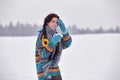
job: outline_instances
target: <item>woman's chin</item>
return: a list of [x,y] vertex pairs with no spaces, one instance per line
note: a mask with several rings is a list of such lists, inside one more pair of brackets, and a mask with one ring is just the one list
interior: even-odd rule
[[54,30],[56,30],[56,27],[51,28]]

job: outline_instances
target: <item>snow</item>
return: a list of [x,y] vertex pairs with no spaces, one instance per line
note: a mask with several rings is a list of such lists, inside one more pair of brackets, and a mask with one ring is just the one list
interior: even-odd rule
[[[63,51],[60,63],[59,63],[63,80],[120,80],[120,48],[119,50],[120,44],[120,34],[96,34],[92,35],[88,34],[89,35],[72,35],[72,45],[68,48],[64,50]],[[35,61],[35,44],[37,36],[31,37],[0,37],[0,80],[37,80],[36,68]]]

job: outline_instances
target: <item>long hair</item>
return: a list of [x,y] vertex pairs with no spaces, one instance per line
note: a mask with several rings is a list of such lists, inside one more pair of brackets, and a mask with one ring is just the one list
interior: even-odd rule
[[[44,20],[43,29],[43,34],[45,39],[47,39],[47,35],[46,30],[47,23],[49,23],[52,19],[53,18],[55,17],[59,19],[59,16],[56,14],[52,13],[48,15],[47,15]],[[53,59],[59,54],[53,54],[49,56],[49,60]],[[57,53],[59,50],[59,45],[57,46],[56,47],[55,53]],[[59,44],[59,43],[58,42],[58,44]],[[53,56],[52,57],[52,55],[53,55]]]
[[55,17],[59,19],[59,16],[57,14],[53,13],[52,13],[48,15],[47,15],[44,20],[43,26],[43,30],[44,38],[47,38],[46,27],[48,22],[49,23],[52,19],[54,17]]

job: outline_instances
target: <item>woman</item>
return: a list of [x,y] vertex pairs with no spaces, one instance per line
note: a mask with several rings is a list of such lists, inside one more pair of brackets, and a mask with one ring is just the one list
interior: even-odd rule
[[[63,49],[68,48],[71,44],[72,40],[70,35],[61,19],[58,18],[60,17],[56,14],[52,13],[52,14],[47,15],[45,19],[44,20],[43,29],[40,30],[36,41],[36,66],[38,78],[40,80],[62,80],[61,73],[60,75],[60,70],[58,64]],[[57,33],[56,28],[59,26],[62,32],[62,36],[58,34],[58,31]]]

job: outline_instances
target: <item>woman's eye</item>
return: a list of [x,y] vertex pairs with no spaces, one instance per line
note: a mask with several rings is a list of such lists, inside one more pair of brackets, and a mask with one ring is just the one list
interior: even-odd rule
[[57,22],[53,21],[51,22],[55,23]]
[[54,23],[54,21],[51,22]]

